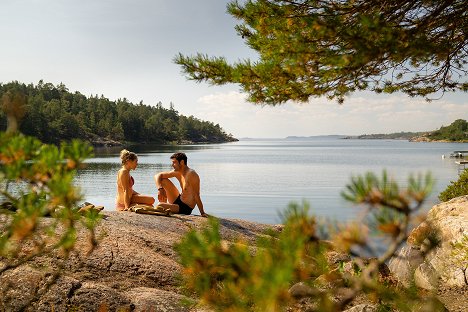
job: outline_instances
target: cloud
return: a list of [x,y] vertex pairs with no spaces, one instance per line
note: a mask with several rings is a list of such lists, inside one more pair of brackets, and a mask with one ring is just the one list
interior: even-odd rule
[[244,94],[234,91],[230,91],[204,95],[197,100],[196,117],[218,123],[227,131],[238,137],[283,137],[291,135],[307,136],[312,135],[341,134],[386,133],[404,131],[424,131],[436,129],[443,125],[449,124],[458,118],[467,119],[468,107],[465,103],[457,103],[439,100],[427,103],[424,99],[417,99],[409,98],[403,95],[361,95],[348,98],[343,105],[324,99],[314,99],[305,104],[289,103],[274,107],[257,105],[247,102]]

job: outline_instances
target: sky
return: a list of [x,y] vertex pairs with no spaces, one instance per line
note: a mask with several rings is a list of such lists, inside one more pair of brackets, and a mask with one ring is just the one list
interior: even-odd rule
[[51,0],[0,0],[0,28],[2,40],[0,47],[0,82],[5,83],[12,81],[37,84],[39,80],[55,84],[64,83],[71,92],[78,91],[86,96],[103,95],[111,100],[126,98],[132,102],[156,105],[159,101],[167,108],[171,102],[179,113],[220,124],[226,132],[238,138],[282,138],[288,136],[306,136],[340,134],[351,135],[434,130],[447,125],[457,119],[468,119],[468,93],[451,93],[436,101],[428,102],[419,98],[410,98],[404,94],[379,95],[369,92],[356,93],[346,98],[342,105],[324,98],[313,98],[307,104],[289,103],[276,107],[257,105],[247,102],[238,85],[213,86],[188,80],[182,75],[180,67],[173,63],[173,59],[179,52],[185,55],[193,55],[199,52],[214,56],[224,56],[231,62],[247,58],[255,59],[257,54],[246,46],[234,29],[237,21],[226,13],[227,0]]

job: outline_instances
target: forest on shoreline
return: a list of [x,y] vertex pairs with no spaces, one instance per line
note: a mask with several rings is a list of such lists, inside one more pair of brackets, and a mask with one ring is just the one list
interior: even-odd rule
[[430,131],[426,132],[401,132],[386,134],[367,134],[356,136],[349,136],[345,139],[391,139],[404,140],[415,141],[438,142],[468,142],[468,122],[462,119],[458,119],[454,121],[454,122],[447,126],[442,126],[437,130]]
[[[64,84],[53,85],[52,83],[45,83],[41,80],[37,85],[20,83],[16,81],[4,84],[0,83],[0,98],[11,89],[26,96],[26,104],[24,108],[24,116],[18,129],[24,134],[36,137],[45,143],[57,143],[74,139],[80,139],[96,146],[120,145],[126,142],[143,144],[148,143],[166,144],[171,143],[220,143],[238,141],[232,135],[225,132],[220,125],[209,121],[204,121],[192,116],[188,117],[180,114],[171,102],[169,108],[164,108],[161,101],[154,106],[147,105],[142,102],[136,105],[125,98],[113,101],[103,96],[93,95],[88,97],[77,91],[71,93]],[[8,125],[6,115],[3,108],[0,112],[0,130],[4,131]]]

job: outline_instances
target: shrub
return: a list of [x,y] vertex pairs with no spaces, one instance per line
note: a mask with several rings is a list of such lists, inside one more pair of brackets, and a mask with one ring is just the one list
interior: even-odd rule
[[443,202],[448,201],[454,198],[465,195],[468,195],[468,169],[465,169],[460,175],[457,181],[451,181],[451,184],[443,191],[439,194],[439,199]]

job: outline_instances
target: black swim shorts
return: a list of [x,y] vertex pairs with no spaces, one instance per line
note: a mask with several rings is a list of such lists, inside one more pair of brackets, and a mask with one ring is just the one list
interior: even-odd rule
[[179,214],[191,215],[193,208],[190,207],[186,204],[180,199],[180,194],[176,199],[173,204],[177,204],[179,207]]

